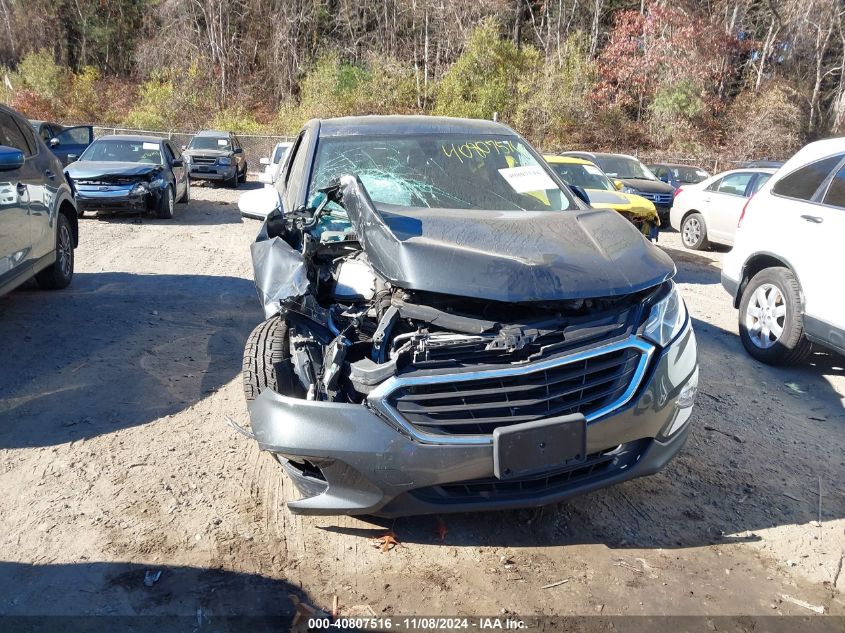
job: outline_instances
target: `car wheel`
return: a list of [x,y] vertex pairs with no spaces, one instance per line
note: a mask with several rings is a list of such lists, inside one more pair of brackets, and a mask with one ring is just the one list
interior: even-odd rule
[[681,236],[683,244],[688,248],[694,250],[704,250],[709,246],[709,242],[707,238],[707,229],[705,221],[703,217],[700,213],[690,213],[684,220],[681,226]]
[[186,178],[185,191],[179,203],[186,203],[190,202],[191,196],[191,189],[190,178]]
[[174,217],[175,197],[173,187],[167,186],[164,193],[161,197],[157,211],[157,217],[163,219],[171,219]]
[[83,218],[85,212],[83,208],[79,207],[78,209],[77,207],[77,217],[79,218]]
[[245,162],[241,175],[241,183],[246,183],[247,181],[247,170],[248,168],[246,163]]
[[294,373],[290,359],[287,324],[281,317],[275,316],[257,325],[248,338],[245,346],[242,369],[244,394],[248,403],[254,400],[264,389],[269,388],[283,395],[299,397],[304,395],[300,384]]
[[739,310],[739,330],[742,343],[750,355],[764,363],[778,365],[799,363],[809,355],[812,345],[804,334],[803,321],[803,306],[799,284],[792,272],[783,266],[765,269],[754,276],[743,290]]
[[47,289],[61,289],[66,287],[71,283],[74,267],[74,250],[73,235],[70,223],[66,217],[61,213],[57,215],[56,262],[36,275],[36,280],[40,287]]
[[231,188],[237,188],[239,181],[239,175],[237,169],[236,169],[232,177],[227,181],[226,180],[226,185]]

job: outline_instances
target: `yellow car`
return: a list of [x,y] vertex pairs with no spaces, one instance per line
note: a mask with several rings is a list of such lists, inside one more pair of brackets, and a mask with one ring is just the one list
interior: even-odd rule
[[556,174],[566,183],[584,189],[592,207],[615,210],[627,218],[648,238],[656,239],[660,222],[658,212],[652,202],[638,195],[623,193],[617,190],[613,183],[599,167],[590,161],[568,156],[544,155],[544,158]]

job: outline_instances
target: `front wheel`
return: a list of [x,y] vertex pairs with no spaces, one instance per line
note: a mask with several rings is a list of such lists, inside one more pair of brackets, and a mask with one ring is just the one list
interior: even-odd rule
[[74,267],[74,247],[72,231],[70,223],[66,217],[60,213],[57,217],[56,256],[56,262],[36,275],[36,280],[39,286],[46,289],[61,289],[67,287],[72,279]]
[[302,397],[303,391],[300,384],[293,371],[290,355],[287,323],[277,315],[257,325],[248,338],[245,346],[242,369],[243,385],[245,396],[248,403],[255,399],[261,391],[268,388],[282,395],[297,397]]
[[707,229],[705,221],[703,217],[700,213],[690,213],[684,220],[681,226],[681,235],[683,244],[688,248],[694,250],[704,250],[709,246],[709,242],[707,238]]
[[171,219],[174,217],[175,197],[173,188],[168,185],[162,195],[157,210],[157,217],[163,219]]
[[812,346],[803,332],[803,305],[798,281],[789,269],[782,267],[772,267],[757,273],[749,282],[743,291],[739,309],[739,330],[742,344],[751,356],[767,364],[778,365],[794,364],[802,361],[809,355]]

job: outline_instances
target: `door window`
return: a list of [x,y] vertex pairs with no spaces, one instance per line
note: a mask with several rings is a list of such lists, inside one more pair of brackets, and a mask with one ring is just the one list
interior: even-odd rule
[[174,153],[169,143],[164,143],[164,149],[167,160],[171,165],[175,159]]
[[845,165],[836,172],[830,184],[823,200],[824,204],[840,208],[845,210]]
[[771,177],[771,174],[763,173],[759,173],[753,183],[751,188],[750,195],[756,194],[762,187]]
[[839,154],[815,162],[798,169],[778,181],[772,189],[772,193],[786,197],[809,201],[813,199],[817,191],[833,169],[845,158],[845,154]]
[[0,113],[0,144],[23,151],[26,156],[32,155],[33,151],[24,134],[19,127],[12,116],[5,113]]
[[720,193],[741,196],[745,196],[746,190],[754,174],[750,172],[742,172],[725,176],[721,181],[717,190]]
[[87,127],[75,127],[64,130],[55,137],[59,140],[60,145],[87,145],[91,143],[91,130]]

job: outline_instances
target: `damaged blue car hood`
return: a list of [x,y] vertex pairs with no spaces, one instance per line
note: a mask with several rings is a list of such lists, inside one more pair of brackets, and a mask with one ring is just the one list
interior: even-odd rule
[[674,276],[675,267],[670,257],[643,237],[634,226],[616,212],[600,210],[545,212],[522,211],[516,212],[409,208],[379,204],[378,211],[358,178],[347,176],[342,178],[343,202],[361,244],[375,270],[393,284],[401,288],[506,302],[553,301],[618,296],[652,287]]
[[162,169],[161,165],[146,163],[99,161],[78,161],[68,165],[65,172],[73,179],[91,179],[103,176],[125,176],[130,177],[139,176],[145,176]]

